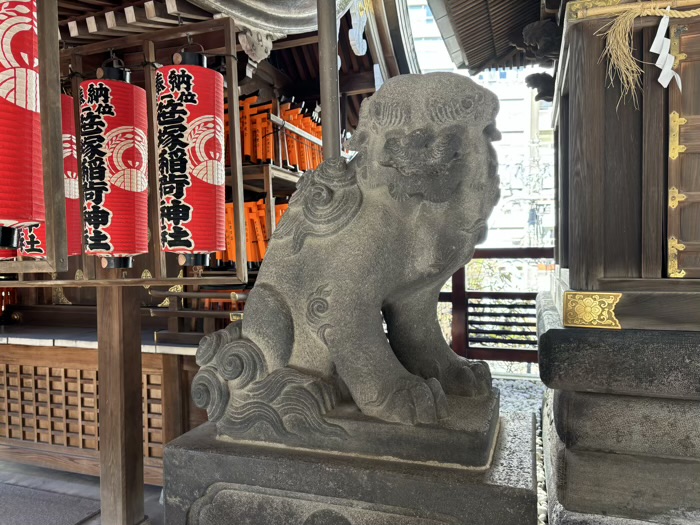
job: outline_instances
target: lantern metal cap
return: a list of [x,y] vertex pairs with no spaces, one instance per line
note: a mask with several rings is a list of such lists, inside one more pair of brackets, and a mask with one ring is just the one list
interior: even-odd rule
[[209,264],[210,254],[194,254],[188,253],[186,254],[179,254],[178,258],[178,262],[180,266],[192,267],[193,266],[208,266]]
[[133,257],[102,257],[101,262],[102,268],[107,269],[129,269],[133,267]]
[[0,227],[0,249],[17,249],[19,244],[19,229],[10,227]]
[[98,79],[113,80],[122,81],[127,83],[131,83],[131,70],[121,67],[113,67],[103,66],[97,70],[97,75]]
[[175,53],[173,57],[173,61],[175,65],[192,65],[207,68],[207,57],[203,53],[199,52],[186,51],[182,50],[181,52]]

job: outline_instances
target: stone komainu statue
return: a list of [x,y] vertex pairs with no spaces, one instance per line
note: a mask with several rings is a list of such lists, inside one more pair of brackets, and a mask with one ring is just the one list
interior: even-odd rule
[[471,259],[476,245],[485,239],[487,220],[500,195],[496,155],[491,143],[500,137],[494,123],[499,103],[494,95],[463,76],[447,73],[394,77],[362,105],[359,124],[349,146],[359,154],[350,162],[329,159],[315,171],[304,174],[272,241],[246,305],[243,321],[203,338],[196,357],[201,368],[193,384],[194,402],[216,423],[220,434],[241,438],[265,439],[319,432],[332,437],[337,430],[323,416],[343,400],[353,401],[365,415],[403,424],[435,424],[446,415],[446,395],[479,396],[491,394],[491,377],[487,364],[457,357],[443,338],[436,311],[439,292],[446,280]]

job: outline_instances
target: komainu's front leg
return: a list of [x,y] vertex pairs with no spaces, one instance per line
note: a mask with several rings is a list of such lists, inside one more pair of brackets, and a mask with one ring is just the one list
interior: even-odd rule
[[414,293],[384,307],[384,315],[388,326],[390,344],[399,360],[410,372],[425,378],[433,377],[438,379],[446,393],[455,395],[470,396],[487,395],[491,390],[491,375],[488,365],[482,361],[471,361],[463,358],[454,353],[445,340],[437,316],[437,306],[440,288],[432,288]]
[[[329,315],[322,334],[336,367],[337,372],[348,388],[355,402],[364,414],[385,420],[405,424],[434,424],[447,415],[447,403],[444,391],[436,379],[424,379],[408,372],[398,360],[388,342],[382,327],[382,318],[380,308],[369,308],[365,306],[345,304],[336,309],[337,315]],[[349,317],[344,312],[353,312]]]

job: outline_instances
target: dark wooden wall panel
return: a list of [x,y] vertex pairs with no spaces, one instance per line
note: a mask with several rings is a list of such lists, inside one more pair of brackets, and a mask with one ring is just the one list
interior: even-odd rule
[[605,172],[605,134],[601,128],[601,123],[605,122],[605,97],[602,91],[605,85],[605,65],[599,61],[603,47],[603,39],[594,35],[600,24],[593,22],[583,22],[573,27],[570,32],[570,77],[569,81],[570,111],[570,180],[569,263],[571,288],[577,290],[596,290],[604,269],[604,203],[600,193],[604,186]]
[[[642,156],[642,114],[640,109],[635,107],[631,97],[621,100],[621,90],[618,80],[612,86],[606,77],[605,83],[599,87],[599,96],[605,97],[605,119],[599,129],[605,138],[604,173],[602,191],[597,197],[604,200],[603,221],[604,249],[605,266],[604,271],[605,277],[641,277],[641,207],[642,201],[641,178]],[[640,50],[642,46],[641,33],[635,33],[634,50]]]
[[667,96],[664,88],[657,82],[658,70],[655,65],[656,55],[648,51],[657,29],[651,27],[643,29],[644,68],[642,104],[643,125],[642,148],[642,222],[641,273],[643,278],[661,278],[664,274],[663,266],[665,206],[667,156],[666,145],[668,114]]

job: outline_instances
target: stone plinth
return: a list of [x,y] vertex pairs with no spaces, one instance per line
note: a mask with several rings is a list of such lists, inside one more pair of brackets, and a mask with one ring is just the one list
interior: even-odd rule
[[536,485],[534,465],[534,419],[530,416],[503,416],[491,467],[485,470],[446,466],[439,463],[413,463],[388,459],[372,459],[344,453],[324,453],[216,439],[214,424],[206,424],[182,436],[168,445],[165,452],[165,490],[166,520],[169,525],[221,525],[233,523],[251,525],[533,525],[536,521]]
[[564,329],[552,313],[553,305],[549,298],[540,296],[538,300],[540,370],[543,381],[550,387],[543,413],[543,429],[550,521],[551,525],[637,525],[641,523],[657,523],[667,525],[686,525],[700,522],[700,340],[696,334],[661,331],[623,331]]

